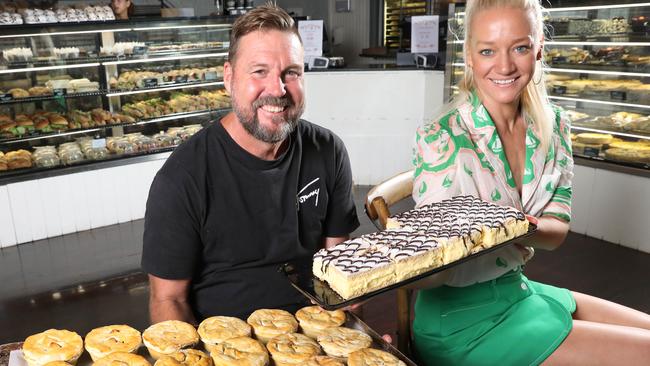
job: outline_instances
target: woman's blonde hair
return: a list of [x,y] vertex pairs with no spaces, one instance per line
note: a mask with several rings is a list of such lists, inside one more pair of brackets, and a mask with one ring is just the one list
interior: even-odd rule
[[[554,114],[550,106],[545,84],[545,76],[543,70],[543,56],[537,63],[533,77],[524,90],[521,97],[521,106],[524,116],[532,120],[535,129],[541,141],[541,146],[545,149],[548,145],[553,130]],[[533,22],[533,40],[536,45],[543,47],[540,43],[544,36],[543,9],[538,0],[468,0],[465,12],[465,25],[464,56],[467,63],[472,36],[472,22],[474,17],[482,11],[494,8],[510,8],[521,9],[529,13]],[[459,105],[470,100],[472,92],[476,89],[471,68],[466,66],[462,80],[458,83],[459,93],[453,100],[446,112],[456,109]]]

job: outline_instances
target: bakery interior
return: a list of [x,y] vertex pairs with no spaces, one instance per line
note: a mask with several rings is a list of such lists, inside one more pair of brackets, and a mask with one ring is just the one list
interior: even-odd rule
[[[230,99],[223,87],[223,65],[228,53],[230,24],[240,15],[264,1],[166,1],[137,0],[128,19],[117,19],[106,2],[54,1],[0,2],[0,279],[0,345],[23,341],[27,336],[51,328],[74,330],[82,335],[103,324],[128,324],[141,331],[149,325],[147,304],[149,293],[147,278],[140,270],[144,209],[150,181],[174,148],[229,109]],[[631,1],[550,1],[548,7],[545,67],[548,75],[547,87],[551,101],[565,108],[572,118],[572,146],[575,163],[573,218],[567,243],[554,252],[538,251],[525,270],[528,278],[605,298],[649,313],[650,299],[647,270],[650,265],[650,95],[650,4]],[[322,20],[323,40],[319,54],[305,58],[307,107],[303,118],[333,130],[346,143],[352,166],[355,200],[361,225],[352,237],[378,230],[364,214],[365,196],[372,187],[396,174],[410,169],[410,151],[415,128],[455,94],[455,84],[462,73],[463,1],[367,0],[327,1],[276,0],[299,21]],[[397,336],[395,291],[388,291],[363,304],[363,321],[377,333]],[[411,52],[412,16],[437,15],[437,51]],[[395,212],[413,207],[408,199],[395,207]],[[367,150],[377,146],[392,146],[388,149]]]

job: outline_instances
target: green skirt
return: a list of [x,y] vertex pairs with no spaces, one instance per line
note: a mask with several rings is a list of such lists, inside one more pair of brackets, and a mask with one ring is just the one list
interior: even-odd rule
[[542,284],[528,280],[520,271],[512,271],[494,280],[465,287],[442,287],[419,291],[415,306],[415,319],[413,325],[414,346],[420,365],[536,365],[542,363],[564,340],[572,328],[572,314],[576,309],[575,301],[569,290]]

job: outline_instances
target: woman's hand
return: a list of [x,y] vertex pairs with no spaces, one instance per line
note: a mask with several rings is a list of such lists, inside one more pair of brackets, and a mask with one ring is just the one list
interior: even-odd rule
[[531,215],[525,214],[526,219],[531,223],[537,226],[539,221],[537,217]]

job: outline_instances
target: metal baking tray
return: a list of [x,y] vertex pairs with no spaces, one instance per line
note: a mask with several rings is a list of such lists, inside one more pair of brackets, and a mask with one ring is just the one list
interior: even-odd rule
[[460,264],[485,254],[504,247],[513,244],[523,238],[532,235],[537,229],[536,225],[531,223],[527,233],[520,236],[486,249],[440,267],[428,271],[413,277],[388,286],[351,299],[344,299],[337,293],[325,282],[313,276],[311,263],[287,263],[281,266],[280,271],[284,272],[292,286],[308,298],[326,310],[333,310],[343,308],[350,305],[365,301],[380,294],[416,281]]
[[[370,336],[373,341],[372,348],[380,349],[393,355],[402,361],[408,366],[418,366],[392,345],[384,340],[378,333],[371,328],[353,313],[346,312],[346,321],[343,326],[362,331]],[[17,342],[0,346],[0,366],[26,366],[27,364],[23,357],[21,352],[22,342]],[[93,363],[87,351],[84,351],[77,363],[77,366],[89,366]],[[153,364],[154,360],[150,356],[145,346],[143,346],[138,350],[138,354],[142,355]],[[9,363],[9,355],[12,350],[14,354],[12,358],[13,362]],[[205,351],[202,346],[196,348]]]
[[370,336],[373,341],[372,348],[380,349],[393,355],[402,361],[408,366],[417,366],[415,362],[412,361],[391,344],[387,342],[375,331],[354,314],[346,311],[347,318],[344,327],[355,329],[362,331]]

